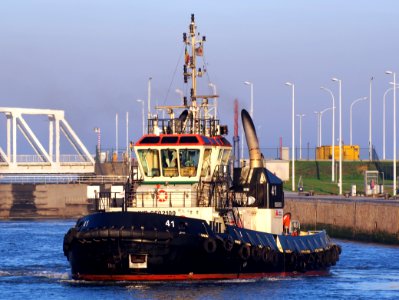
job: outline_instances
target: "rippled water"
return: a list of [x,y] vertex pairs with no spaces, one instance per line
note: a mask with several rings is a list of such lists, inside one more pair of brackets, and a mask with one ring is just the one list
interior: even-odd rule
[[0,221],[0,299],[7,299],[119,299],[257,299],[261,298],[288,299],[389,299],[399,298],[399,247],[341,241],[343,252],[340,260],[328,276],[273,278],[258,280],[242,280],[205,282],[131,283],[124,282],[112,283],[89,283],[70,280],[70,271],[68,263],[62,252],[63,235],[75,221],[56,220],[58,221]]

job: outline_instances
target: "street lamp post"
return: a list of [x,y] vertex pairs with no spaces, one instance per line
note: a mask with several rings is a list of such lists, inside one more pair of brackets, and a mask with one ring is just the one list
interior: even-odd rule
[[144,119],[145,118],[144,113],[145,115],[144,110],[144,101],[140,99],[139,99],[136,101],[142,104],[142,132],[143,136],[145,134],[145,130]]
[[331,90],[322,86],[321,89],[325,90],[325,91],[329,92],[332,98],[333,105],[332,126],[332,165],[331,172],[332,182],[336,181],[335,180],[335,100],[334,95]]
[[300,132],[299,139],[299,144],[300,142],[299,151],[299,159],[302,160],[302,118],[307,115],[303,114],[298,114],[295,116],[299,117],[299,134]]
[[284,83],[288,86],[290,86],[292,90],[292,147],[292,191],[295,191],[295,124],[294,120],[295,112],[295,86],[294,84],[290,82],[289,82]]
[[[215,97],[214,100],[214,118],[216,121],[217,117],[217,97]],[[208,84],[212,89],[214,97],[215,96],[217,95],[217,91],[216,86],[214,83],[210,83]]]
[[128,139],[129,135],[129,114],[130,113],[126,112],[126,155],[128,155],[129,147],[129,137]]
[[369,98],[365,97],[360,97],[362,98],[359,98],[355,100],[351,103],[350,110],[350,145],[352,145],[352,120],[353,106],[357,103],[363,100],[367,100]]
[[373,160],[372,147],[372,84],[374,77],[372,77],[370,78],[369,89],[369,160],[371,161]]
[[148,99],[147,103],[148,107],[147,106],[148,114],[148,120],[151,119],[151,83],[152,77],[149,77],[148,82]]
[[319,116],[320,120],[319,121],[319,130],[320,142],[320,146],[322,146],[323,145],[322,140],[322,118],[323,114],[329,110],[332,110],[333,108],[334,107],[330,107],[325,109],[321,111],[320,110]]
[[94,131],[97,135],[97,140],[96,153],[96,157],[99,161],[100,160],[101,146],[101,129],[99,127],[95,127],[97,128],[94,128]]
[[339,189],[339,195],[342,195],[342,80],[337,78],[332,78],[332,81],[337,82],[338,82],[339,86],[339,183],[338,181]]
[[[386,97],[387,93],[393,90],[393,86],[392,88],[388,88],[385,92],[383,96],[383,160],[387,159],[386,158]],[[398,88],[397,86],[396,88]]]
[[243,83],[250,86],[250,113],[252,120],[253,118],[253,83],[248,81],[246,81]]
[[118,113],[116,113],[115,122],[115,132],[116,136],[115,143],[115,150],[114,155],[116,152],[116,158],[118,155],[119,142],[118,131],[119,133],[118,124],[119,122],[118,117]]
[[396,196],[397,181],[396,174],[396,73],[391,71],[387,71],[384,73],[393,75],[393,195]]
[[320,147],[321,144],[320,139],[320,112],[318,111],[314,111],[315,115],[316,113],[317,123],[317,147]]

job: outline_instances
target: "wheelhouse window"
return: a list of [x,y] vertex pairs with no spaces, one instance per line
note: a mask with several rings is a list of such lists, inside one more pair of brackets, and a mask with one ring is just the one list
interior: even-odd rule
[[225,149],[223,153],[222,161],[222,165],[226,165],[228,164],[228,160],[230,156],[230,150]]
[[176,150],[168,149],[162,149],[161,152],[162,162],[163,176],[168,177],[172,177],[179,176],[178,167],[178,163],[177,152]]
[[210,171],[211,161],[211,149],[205,149],[204,154],[203,163],[201,171],[201,176],[206,176],[210,174],[211,170]]
[[142,149],[138,150],[138,151],[140,163],[141,163],[145,176],[154,177],[158,177],[160,176],[159,155],[158,150],[150,149]]
[[200,150],[196,149],[180,149],[179,151],[180,165],[180,174],[181,176],[190,177],[196,176],[199,160]]

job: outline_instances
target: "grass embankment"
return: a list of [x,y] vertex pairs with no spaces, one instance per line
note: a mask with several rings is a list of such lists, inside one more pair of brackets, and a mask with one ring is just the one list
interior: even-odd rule
[[[338,194],[339,190],[337,183],[332,182],[331,166],[331,162],[327,161],[295,161],[295,172],[296,176],[295,185],[297,191],[299,178],[302,176],[302,180],[304,191],[313,191],[317,194]],[[351,161],[347,161],[342,163],[343,193],[351,191],[351,185],[356,185],[358,193],[364,193],[364,171],[369,170],[377,170],[377,164],[373,162]],[[386,170],[385,175],[392,169],[392,163],[384,162],[378,162],[378,166],[380,169]],[[384,179],[384,192],[392,194],[392,180]],[[291,190],[291,180],[284,183],[284,187],[287,191]],[[337,167],[335,176],[337,182],[339,175],[339,170]],[[382,173],[377,183],[383,184]],[[290,173],[291,171],[291,163],[290,165]]]

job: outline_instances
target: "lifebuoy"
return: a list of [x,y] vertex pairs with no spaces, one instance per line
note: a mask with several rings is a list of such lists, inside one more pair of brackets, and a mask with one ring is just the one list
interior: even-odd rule
[[162,189],[161,189],[157,191],[157,199],[159,202],[163,202],[167,201],[168,197],[168,195],[166,191]]
[[243,244],[238,251],[238,255],[241,259],[246,261],[247,260],[249,259],[251,253],[250,248],[248,245],[244,244]]
[[217,246],[216,241],[212,238],[207,238],[203,243],[203,247],[206,252],[210,254],[216,252]]

